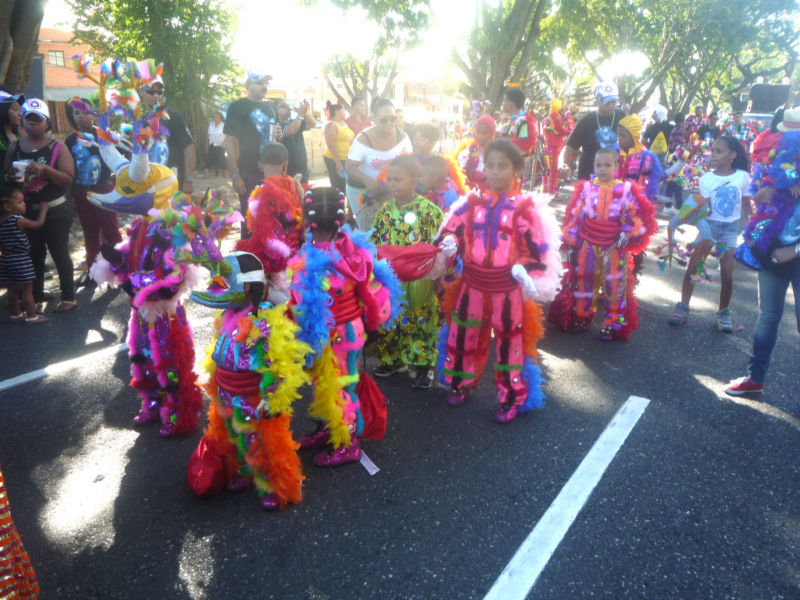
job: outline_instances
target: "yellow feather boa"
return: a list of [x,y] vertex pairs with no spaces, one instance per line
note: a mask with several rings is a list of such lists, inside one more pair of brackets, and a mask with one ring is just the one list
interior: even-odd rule
[[267,370],[280,375],[282,379],[278,386],[269,398],[269,415],[276,416],[283,414],[292,415],[292,403],[300,397],[299,388],[305,384],[310,383],[309,374],[304,371],[305,355],[312,352],[311,347],[297,338],[299,327],[286,316],[285,306],[278,306],[265,310],[266,319],[270,326],[267,356],[270,364],[264,366],[258,371]]
[[310,372],[314,382],[314,399],[309,408],[309,415],[323,419],[326,423],[331,433],[331,443],[335,449],[350,445],[351,439],[350,431],[344,419],[344,412],[345,400],[343,395],[340,374],[337,361],[329,342],[323,349],[320,356],[312,367]]

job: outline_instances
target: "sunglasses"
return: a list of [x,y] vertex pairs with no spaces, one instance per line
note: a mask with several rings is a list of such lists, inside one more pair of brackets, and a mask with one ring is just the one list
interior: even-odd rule
[[163,96],[165,92],[164,88],[162,87],[152,88],[154,87],[143,87],[144,91],[152,95],[159,95]]
[[398,117],[394,116],[392,117],[385,117],[378,119],[378,123],[385,124],[396,123]]

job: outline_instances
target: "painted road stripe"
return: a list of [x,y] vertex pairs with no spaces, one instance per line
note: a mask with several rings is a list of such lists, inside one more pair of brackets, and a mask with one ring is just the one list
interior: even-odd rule
[[129,350],[127,344],[120,344],[72,359],[49,365],[44,368],[28,372],[12,378],[0,381],[0,392],[51,375],[62,373],[77,367],[87,365],[92,365],[92,363],[105,357]]
[[616,414],[563,488],[510,561],[483,600],[524,600],[604,473],[607,468],[644,412],[650,400],[631,395]]
[[[26,373],[6,380],[0,381],[0,392],[51,375],[62,373],[85,364],[90,364],[95,360],[122,352],[127,351],[128,347],[127,342],[119,345],[113,346],[72,359],[49,365],[47,367]],[[214,317],[204,317],[193,321],[194,328],[213,322]]]

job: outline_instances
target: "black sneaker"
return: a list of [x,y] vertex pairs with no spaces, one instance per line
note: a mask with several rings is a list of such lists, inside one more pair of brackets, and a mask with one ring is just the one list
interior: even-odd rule
[[415,389],[428,389],[432,386],[434,375],[433,369],[426,367],[416,367],[416,376],[412,381],[412,387]]
[[408,369],[406,365],[398,364],[390,365],[386,365],[382,364],[373,370],[373,375],[380,378],[385,378],[395,374],[402,373],[406,372]]

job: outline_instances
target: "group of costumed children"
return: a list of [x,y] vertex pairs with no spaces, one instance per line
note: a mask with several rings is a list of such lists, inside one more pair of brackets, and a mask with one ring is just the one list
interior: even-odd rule
[[[123,244],[105,248],[92,270],[93,278],[120,285],[131,297],[130,354],[134,387],[142,397],[136,424],[160,420],[163,436],[181,435],[195,430],[202,406],[201,389],[193,370],[192,334],[180,298],[198,282],[198,266],[206,267],[211,275],[208,289],[191,293],[197,303],[222,310],[215,323],[215,338],[207,360],[208,426],[189,463],[186,482],[200,496],[255,487],[265,510],[300,502],[303,477],[297,449],[321,449],[313,460],[319,466],[334,466],[360,460],[360,439],[382,439],[386,422],[385,398],[360,366],[368,332],[377,331],[378,377],[412,369],[414,388],[429,388],[436,372],[449,391],[448,404],[458,407],[478,384],[487,364],[492,337],[495,341],[496,421],[504,423],[545,404],[536,344],[543,334],[542,304],[556,298],[562,275],[559,229],[546,199],[521,190],[524,156],[509,138],[481,139],[481,184],[468,193],[454,166],[418,147],[420,156],[396,157],[384,175],[388,197],[376,214],[370,232],[351,231],[345,223],[345,198],[332,187],[304,191],[286,173],[288,157],[282,144],[267,144],[261,151],[262,184],[253,191],[246,217],[251,236],[237,243],[235,253],[222,257],[218,244],[241,216],[227,214],[213,193],[200,200],[178,194],[172,171],[148,161],[147,145],[168,133],[158,108],[145,116],[133,105],[105,106],[101,101],[99,146],[104,160],[116,175],[116,188],[108,194],[92,194],[89,200],[102,207],[137,215]],[[630,257],[644,247],[652,228],[652,209],[635,182],[620,182],[612,176],[617,156],[599,152],[596,180],[579,184],[564,226],[565,241],[573,250],[575,322],[585,323],[594,309],[593,282],[604,279],[608,315],[603,331],[626,339],[625,326],[634,323]],[[105,62],[101,70],[101,97],[109,81],[133,89],[158,73],[151,63]],[[295,441],[290,428],[293,406],[306,383],[314,389],[308,411],[318,427]],[[120,156],[107,123],[112,112],[123,112],[133,124],[135,145],[132,159]]]

